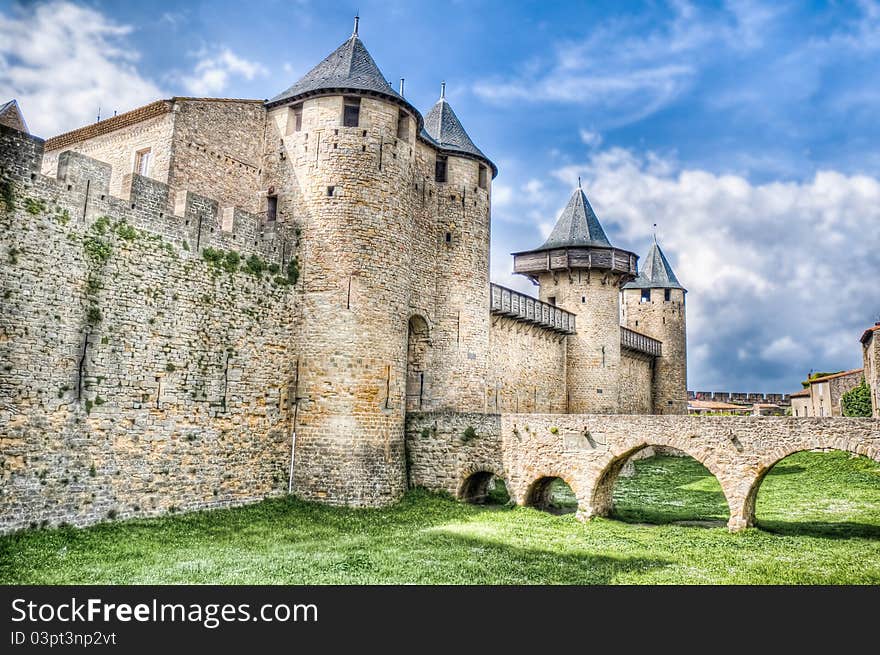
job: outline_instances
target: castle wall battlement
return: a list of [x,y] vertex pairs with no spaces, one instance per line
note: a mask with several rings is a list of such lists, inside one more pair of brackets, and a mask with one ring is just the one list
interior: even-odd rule
[[22,185],[26,193],[42,199],[67,211],[72,220],[88,226],[103,215],[160,236],[181,245],[196,256],[206,248],[235,250],[245,257],[254,254],[283,268],[295,254],[296,240],[290,226],[266,224],[263,216],[237,207],[223,207],[215,200],[187,190],[172,190],[168,185],[135,173],[128,173],[122,177],[120,197],[110,195],[110,181],[113,175],[112,166],[74,151],[65,151],[58,155],[57,175],[53,177],[41,174],[43,143],[41,139],[0,125],[0,177],[9,182]]

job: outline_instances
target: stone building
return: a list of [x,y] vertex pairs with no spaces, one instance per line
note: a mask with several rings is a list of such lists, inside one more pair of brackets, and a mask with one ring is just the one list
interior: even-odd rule
[[[0,127],[0,171],[6,193],[0,348],[8,366],[0,372],[2,443],[7,444],[0,512],[7,528],[37,521],[84,523],[102,518],[235,503],[292,490],[302,497],[334,504],[383,505],[401,496],[411,479],[404,427],[407,413],[687,414],[685,291],[655,240],[639,272],[635,253],[612,245],[579,185],[545,244],[513,255],[513,269],[539,285],[537,298],[489,282],[490,189],[498,168],[471,140],[444,94],[424,115],[388,83],[357,34],[353,35],[301,79],[269,101],[173,97],[43,141],[11,127]],[[47,274],[64,261],[63,274]]]
[[791,404],[791,416],[796,417],[803,417],[812,416],[812,403],[811,392],[809,388],[790,394]]
[[867,383],[871,390],[872,413],[874,417],[880,417],[880,322],[863,332],[860,339],[862,346],[864,375]]
[[805,383],[807,388],[796,394],[791,394],[792,402],[792,416],[803,417],[820,417],[843,416],[841,401],[843,394],[860,384],[864,376],[864,369],[854,369],[808,379]]

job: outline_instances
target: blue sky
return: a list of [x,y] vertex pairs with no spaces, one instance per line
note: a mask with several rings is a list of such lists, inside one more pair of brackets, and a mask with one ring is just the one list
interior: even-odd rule
[[858,335],[880,315],[880,148],[880,2],[699,2],[308,2],[0,2],[0,99],[18,97],[33,132],[45,137],[93,121],[99,105],[104,116],[171,94],[269,98],[288,86],[349,36],[354,13],[360,9],[362,38],[388,80],[406,79],[407,97],[425,113],[437,98],[441,79],[448,82],[447,96],[473,139],[501,168],[493,190],[493,279],[528,291],[530,282],[510,276],[510,252],[538,245],[569,197],[578,175],[613,244],[645,254],[655,221],[660,241],[689,294],[690,388],[793,392],[808,370],[838,370],[862,365]]

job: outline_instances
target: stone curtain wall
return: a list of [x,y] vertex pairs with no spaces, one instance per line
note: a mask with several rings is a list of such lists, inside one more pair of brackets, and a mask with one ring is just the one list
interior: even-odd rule
[[490,369],[487,382],[487,407],[490,412],[535,412],[558,413],[566,411],[566,335],[501,316],[492,316],[491,320],[490,337]]
[[624,349],[621,350],[619,400],[621,414],[651,414],[653,410],[652,389],[652,383],[654,372],[654,361],[652,357]]
[[[107,196],[110,168],[73,152],[62,158],[62,178],[57,180],[37,174],[41,141],[0,127],[0,169],[3,197],[0,201],[0,363],[0,531],[63,522],[82,525],[113,517],[140,516],[247,502],[287,491],[298,311],[295,288],[266,271],[259,277],[243,270],[232,273],[208,262],[195,250],[197,217],[203,219],[202,246],[237,245],[243,259],[256,253],[267,266],[272,262],[273,240],[234,241],[237,232],[220,230],[212,201],[189,193],[185,216],[169,215],[167,187],[141,176],[128,177],[129,198]],[[240,221],[254,218],[240,212]]]
[[[776,462],[795,452],[816,448],[831,448],[857,453],[880,461],[880,419],[755,417],[512,414],[488,415],[478,425],[475,415],[428,413],[408,416],[407,443],[413,483],[456,494],[469,475],[478,470],[489,470],[504,478],[511,494],[518,504],[530,504],[529,494],[535,482],[546,477],[559,477],[567,482],[578,497],[581,518],[609,514],[614,483],[629,458],[647,446],[673,447],[700,461],[718,480],[730,506],[729,528],[737,530],[754,524],[755,501],[761,481]],[[475,426],[478,437],[465,442],[460,436],[469,424]]]

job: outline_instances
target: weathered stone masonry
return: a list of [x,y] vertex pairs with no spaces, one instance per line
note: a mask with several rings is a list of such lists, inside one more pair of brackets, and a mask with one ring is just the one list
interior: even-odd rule
[[294,287],[266,271],[259,277],[243,270],[232,273],[205,261],[195,245],[235,248],[242,258],[257,255],[266,266],[281,264],[274,233],[253,240],[253,217],[237,210],[238,229],[222,230],[213,201],[188,193],[184,215],[172,216],[165,186],[137,175],[126,176],[127,198],[108,196],[109,166],[70,152],[61,157],[58,180],[38,175],[41,141],[0,126],[0,168],[4,172],[3,243],[0,264],[0,530],[59,523],[86,524],[98,520],[241,503],[287,491],[292,380],[281,372],[294,370],[299,305],[294,301]]

